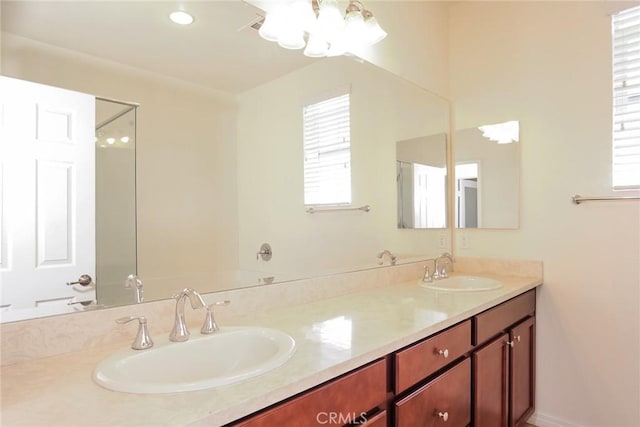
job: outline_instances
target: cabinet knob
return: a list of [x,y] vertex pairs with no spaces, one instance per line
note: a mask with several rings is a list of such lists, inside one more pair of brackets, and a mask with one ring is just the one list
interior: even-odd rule
[[443,420],[445,422],[447,422],[449,417],[449,416],[448,412],[441,412],[437,411],[437,416]]
[[448,358],[449,357],[449,353],[448,349],[443,349],[445,350],[439,350],[438,353],[440,355],[444,357],[444,358]]
[[519,342],[521,341],[521,337],[522,336],[518,335],[514,337],[513,341],[506,341],[505,343],[511,347],[513,348],[517,340],[517,342]]

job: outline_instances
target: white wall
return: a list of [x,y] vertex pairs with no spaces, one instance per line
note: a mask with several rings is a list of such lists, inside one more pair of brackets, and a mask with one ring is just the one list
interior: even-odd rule
[[[137,117],[137,160],[138,272],[145,282],[145,295],[148,299],[167,298],[177,289],[154,289],[151,284],[158,278],[191,276],[190,286],[201,290],[199,281],[213,271],[237,268],[235,132],[235,104],[229,97],[194,85],[3,33],[1,74],[106,97],[141,103]],[[171,286],[182,286],[174,280]]]
[[468,250],[457,249],[458,255],[538,259],[544,261],[544,284],[539,293],[537,324],[537,413],[535,421],[539,426],[637,427],[640,423],[639,405],[640,397],[640,202],[597,202],[575,205],[570,202],[571,194],[611,195],[611,116],[610,21],[604,2],[461,2],[450,7],[450,47],[451,95],[454,102],[455,125],[458,129],[515,118],[521,122],[522,169],[521,229],[517,231],[466,231],[470,246]]
[[[448,104],[422,89],[378,68],[346,58],[329,58],[242,94],[239,101],[238,136],[238,169],[240,264],[242,269],[279,272],[294,268],[307,273],[348,266],[374,263],[376,253],[385,248],[391,251],[434,255],[442,251],[437,245],[439,230],[398,230],[396,203],[396,141],[445,132],[448,127]],[[344,85],[351,85],[352,206],[371,205],[372,211],[306,214],[303,199],[303,170],[302,109],[305,104]],[[274,256],[269,263],[256,262],[255,254],[263,241],[273,246]]]

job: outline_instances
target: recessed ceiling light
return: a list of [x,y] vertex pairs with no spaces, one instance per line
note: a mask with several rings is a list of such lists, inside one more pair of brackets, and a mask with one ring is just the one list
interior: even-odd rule
[[188,25],[194,22],[194,20],[193,16],[186,12],[182,11],[173,11],[169,16],[169,17],[174,23],[182,25]]

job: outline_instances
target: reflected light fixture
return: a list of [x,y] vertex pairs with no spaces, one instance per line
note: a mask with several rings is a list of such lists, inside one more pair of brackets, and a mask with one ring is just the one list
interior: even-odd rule
[[509,121],[507,122],[477,127],[483,134],[482,136],[500,144],[506,144],[520,141],[519,140],[519,121]]
[[381,28],[376,19],[370,11],[365,10],[361,2],[357,0],[350,0],[343,16],[336,0],[282,0],[272,10],[268,11],[259,29],[260,36],[267,40],[277,42],[281,47],[289,49],[304,49],[304,55],[312,57],[338,56],[350,51],[377,43],[386,37],[387,33]]
[[177,24],[182,25],[188,25],[193,24],[194,20],[193,16],[188,13],[184,11],[178,10],[180,11],[175,11],[171,13],[170,13],[169,17],[171,21]]

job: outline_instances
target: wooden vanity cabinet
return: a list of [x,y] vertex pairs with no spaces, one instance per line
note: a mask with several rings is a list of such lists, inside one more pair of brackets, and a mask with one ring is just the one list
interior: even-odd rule
[[398,394],[419,383],[440,369],[451,363],[471,350],[471,320],[466,320],[446,330],[397,352],[394,355],[395,376],[394,391]]
[[464,427],[469,425],[471,421],[471,405],[470,398],[471,376],[471,364],[469,358],[465,358],[462,362],[447,370],[417,390],[395,403],[395,427],[434,427],[444,425],[455,427]]
[[533,290],[474,317],[474,339],[481,345],[472,353],[473,371],[473,418],[475,427],[520,427],[534,411],[535,377],[535,290]]
[[256,427],[293,427],[306,426],[427,427],[444,425],[458,427],[521,427],[534,410],[535,374],[535,288],[429,337],[408,346],[367,365],[227,426]]
[[[387,364],[386,359],[382,359],[339,377],[293,398],[239,422],[232,423],[233,426],[246,427],[289,427],[356,424],[371,427],[387,427],[386,414],[384,410],[387,399]],[[372,413],[371,417],[361,417],[366,413]]]

